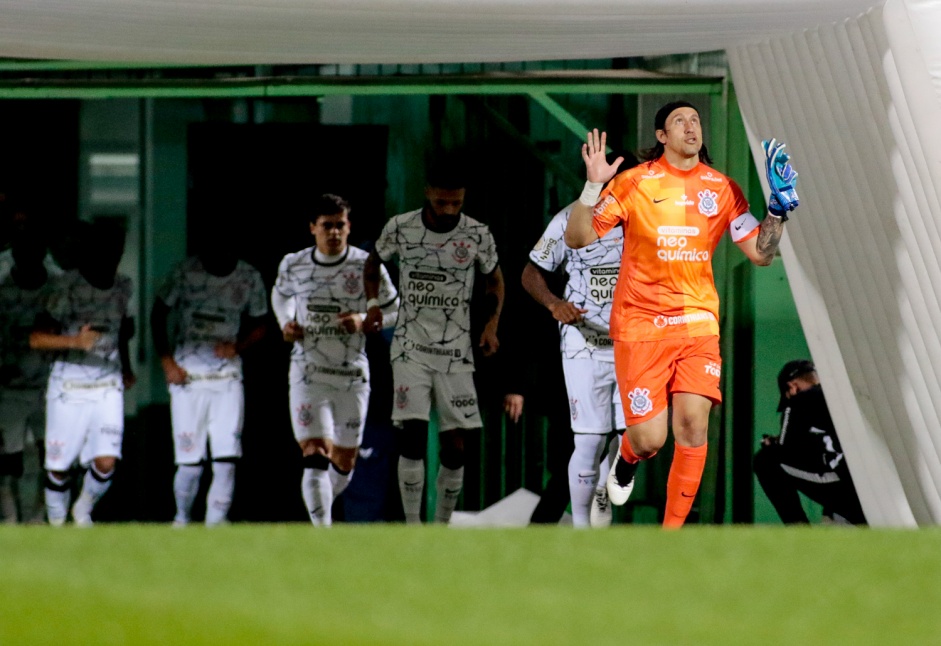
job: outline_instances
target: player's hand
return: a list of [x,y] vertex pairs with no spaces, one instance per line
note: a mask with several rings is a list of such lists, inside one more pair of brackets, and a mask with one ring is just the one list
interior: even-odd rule
[[762,446],[766,447],[771,446],[778,445],[779,443],[780,436],[763,435],[762,441],[761,442]]
[[164,372],[167,384],[182,385],[188,381],[189,377],[188,373],[171,357],[163,357],[161,360],[161,366]]
[[587,313],[588,309],[579,308],[572,303],[567,301],[560,301],[550,306],[549,309],[553,317],[558,321],[564,324],[573,324],[579,321],[583,318],[583,314]]
[[599,133],[597,128],[587,134],[587,142],[582,145],[582,157],[585,162],[588,182],[605,183],[614,177],[618,168],[623,161],[624,157],[618,157],[613,164],[608,164],[606,158],[606,132]]
[[364,333],[377,333],[381,331],[382,327],[382,312],[380,307],[376,306],[367,310],[366,316],[362,323],[362,329]]
[[507,415],[514,423],[518,423],[523,411],[524,403],[524,397],[519,394],[511,394],[513,393],[505,395],[504,401],[504,409]]
[[768,211],[774,215],[786,218],[786,213],[792,211],[800,204],[795,189],[798,174],[791,165],[789,155],[783,150],[787,145],[774,139],[762,141],[762,147],[765,154],[765,169],[770,191]]
[[224,359],[232,359],[239,355],[236,344],[233,342],[220,342],[215,345],[214,353],[217,358]]
[[[341,327],[351,334],[357,333],[363,330],[364,319],[362,315],[356,312],[345,312],[338,315],[338,322]],[[381,315],[380,317],[380,326],[381,324]]]
[[91,324],[85,324],[80,330],[78,334],[73,337],[73,347],[87,352],[93,349],[101,337],[101,333],[93,330]]
[[302,340],[304,336],[304,329],[297,321],[288,321],[282,330],[282,334],[285,341],[291,343]]
[[489,322],[485,327],[481,335],[479,343],[479,347],[483,349],[483,355],[487,357],[494,355],[499,350],[499,341],[497,335],[497,324],[494,322]]
[[130,389],[137,383],[137,379],[135,374],[131,371],[126,371],[122,373],[122,378],[123,384],[125,389]]

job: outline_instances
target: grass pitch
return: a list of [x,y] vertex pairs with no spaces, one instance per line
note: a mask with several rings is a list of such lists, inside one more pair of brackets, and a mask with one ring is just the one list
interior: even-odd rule
[[575,531],[564,528],[531,528],[523,530],[459,530],[440,527],[340,526],[322,532],[305,525],[252,525],[174,530],[166,526],[97,526],[93,528],[0,527],[0,644],[493,644],[941,644],[941,530],[895,531],[836,528],[692,527],[670,533],[651,527],[617,527],[607,531]]

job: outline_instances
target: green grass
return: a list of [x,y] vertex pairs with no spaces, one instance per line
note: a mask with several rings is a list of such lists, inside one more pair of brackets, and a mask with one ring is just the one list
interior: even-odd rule
[[0,644],[539,644],[941,644],[941,530],[897,531],[826,528],[689,527],[672,533],[649,527],[624,527],[595,532],[556,528],[516,530],[458,530],[439,527],[339,526],[323,532],[304,525],[234,526],[213,529],[131,525],[55,530],[45,527],[0,528]]

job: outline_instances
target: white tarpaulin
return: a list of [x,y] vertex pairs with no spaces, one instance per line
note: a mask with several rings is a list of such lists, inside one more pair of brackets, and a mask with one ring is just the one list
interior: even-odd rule
[[432,63],[604,58],[726,49],[753,151],[760,166],[759,138],[772,134],[788,142],[800,175],[801,207],[789,224],[781,249],[808,343],[824,381],[829,402],[868,520],[878,526],[941,524],[941,193],[941,47],[941,6],[931,1],[769,0],[499,0],[262,0],[172,1],[122,0],[0,0],[0,56],[190,64],[363,63]]

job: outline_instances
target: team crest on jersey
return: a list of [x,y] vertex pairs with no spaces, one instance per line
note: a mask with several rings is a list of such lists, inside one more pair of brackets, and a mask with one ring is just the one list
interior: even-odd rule
[[718,203],[717,205],[718,194],[705,188],[704,190],[698,193],[699,203],[698,208],[700,213],[707,217],[714,217],[718,212]]
[[298,408],[297,415],[297,419],[300,426],[305,427],[309,426],[313,420],[312,406],[309,404],[303,404]]
[[471,244],[461,241],[451,243],[454,249],[452,251],[452,256],[457,263],[461,264],[467,263],[470,258],[471,252]]
[[578,410],[577,406],[578,400],[575,398],[570,398],[570,409],[572,420],[577,420],[578,414]]
[[188,452],[192,451],[195,447],[194,437],[192,433],[181,433],[177,435],[181,450],[184,452]]
[[360,275],[354,271],[343,275],[344,281],[344,288],[346,292],[352,295],[358,293],[360,286]]
[[409,399],[408,395],[409,387],[405,386],[401,386],[395,390],[395,403],[396,407],[400,409],[404,409],[408,405]]
[[650,392],[649,389],[638,387],[628,394],[632,414],[639,416],[649,413],[653,408],[653,404],[649,396]]

